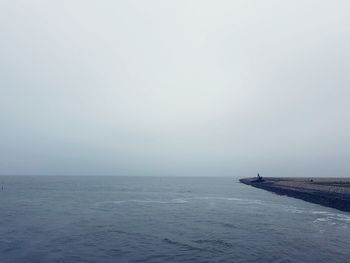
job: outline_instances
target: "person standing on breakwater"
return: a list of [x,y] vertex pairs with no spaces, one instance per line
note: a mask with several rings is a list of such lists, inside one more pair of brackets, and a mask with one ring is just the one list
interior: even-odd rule
[[263,180],[263,179],[258,172],[257,176],[257,180],[255,181],[262,182]]

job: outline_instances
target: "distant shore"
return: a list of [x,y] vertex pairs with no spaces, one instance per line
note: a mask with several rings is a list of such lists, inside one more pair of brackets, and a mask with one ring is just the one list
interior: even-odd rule
[[261,181],[255,180],[258,178],[244,178],[239,180],[241,183],[273,192],[280,195],[284,195],[304,200],[309,202],[314,203],[344,211],[350,212],[350,178],[302,178],[291,177],[287,178],[277,177],[266,177]]

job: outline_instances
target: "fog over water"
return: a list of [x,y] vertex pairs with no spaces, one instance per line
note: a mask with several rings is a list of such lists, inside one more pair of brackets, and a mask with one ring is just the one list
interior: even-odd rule
[[0,174],[81,175],[165,175],[250,176],[259,171],[264,175],[275,176],[350,176],[350,126],[349,122],[350,104],[350,1],[205,1],[201,0],[183,1],[67,1],[12,0],[0,2]]

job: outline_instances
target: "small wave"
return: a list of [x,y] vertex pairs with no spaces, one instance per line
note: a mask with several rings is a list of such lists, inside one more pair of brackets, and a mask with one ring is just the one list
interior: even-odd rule
[[345,221],[349,221],[350,223],[350,216],[344,214],[338,213],[334,213],[323,211],[313,211],[310,213],[317,215],[323,215],[327,217],[333,218],[337,218],[337,219]]
[[202,250],[202,249],[185,243],[173,240],[168,238],[164,238],[163,241],[163,242],[167,244],[172,245],[183,248],[184,249],[188,251]]
[[329,212],[323,211],[311,211],[312,214],[329,214]]
[[262,202],[261,200],[249,199],[238,198],[224,197],[196,197],[192,199],[205,200],[219,200],[228,201],[241,202],[247,204],[262,204]]
[[187,200],[181,199],[162,200],[137,199],[129,199],[127,200],[120,200],[112,201],[98,202],[94,204],[98,206],[108,204],[121,204],[130,203],[134,203],[157,204],[183,204],[188,202]]
[[264,203],[260,200],[248,199],[239,198],[221,197],[192,197],[190,198],[178,198],[166,200],[152,199],[132,199],[122,200],[108,201],[96,202],[93,206],[98,206],[112,204],[119,204],[117,205],[128,203],[150,204],[183,204],[188,203],[194,200],[210,200],[236,202],[244,204],[260,204]]
[[348,228],[350,225],[350,216],[343,214],[337,213],[333,213],[322,211],[313,211],[312,214],[317,215],[318,215],[318,218],[317,218],[312,222],[317,223],[326,223],[332,225],[338,225],[343,227],[344,228]]
[[285,208],[285,211],[295,214],[301,214],[306,212],[306,211],[293,206],[287,206],[289,207]]
[[112,202],[115,204],[132,203],[148,203],[165,204],[181,204],[189,202],[183,199],[179,199],[163,200],[148,200],[136,199],[132,199],[130,200],[122,200]]
[[313,221],[315,222],[324,222],[329,221],[329,218],[318,218]]
[[211,239],[198,239],[200,240],[196,240],[193,242],[200,244],[208,244],[216,246],[228,248],[232,248],[233,246],[232,244],[223,240],[217,239],[209,240]]

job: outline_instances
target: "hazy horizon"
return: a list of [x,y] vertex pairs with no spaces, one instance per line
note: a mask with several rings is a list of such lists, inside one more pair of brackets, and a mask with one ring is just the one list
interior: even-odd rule
[[335,2],[310,0],[285,2],[275,1],[147,1],[29,1],[12,0],[0,2],[0,92],[0,175],[85,175],[226,176],[241,177],[254,176],[258,171],[264,176],[319,176],[350,177],[350,125],[347,119],[350,112],[350,18],[348,14],[350,1]]

